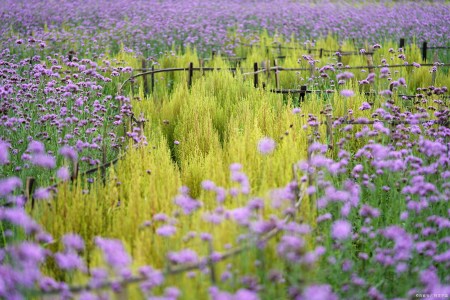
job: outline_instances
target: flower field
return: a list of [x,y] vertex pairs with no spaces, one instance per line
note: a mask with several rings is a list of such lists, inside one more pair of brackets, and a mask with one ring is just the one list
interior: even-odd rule
[[448,298],[450,294],[450,111],[449,107],[450,65],[450,6],[448,2],[320,1],[103,1],[0,1],[0,299],[393,299]]

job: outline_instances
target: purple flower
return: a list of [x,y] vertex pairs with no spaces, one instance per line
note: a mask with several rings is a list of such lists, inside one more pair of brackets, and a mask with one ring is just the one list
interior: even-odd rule
[[348,80],[354,77],[354,74],[350,72],[345,72],[341,73],[336,76],[337,80]]
[[8,157],[9,153],[8,152],[10,145],[10,144],[5,142],[1,140],[0,141],[0,165],[3,165],[8,163],[9,162]]
[[175,145],[179,145],[181,143],[177,140],[175,140],[174,143]]
[[49,199],[51,196],[51,192],[49,188],[45,188],[41,187],[37,189],[34,194],[33,197],[38,200],[47,199]]
[[181,293],[178,288],[174,287],[168,287],[164,289],[164,294],[168,299],[173,300],[177,299],[181,294]]
[[145,292],[152,289],[157,286],[161,285],[164,281],[164,276],[162,272],[158,270],[154,270],[154,269],[148,266],[144,266],[139,269],[139,273],[144,277],[147,279],[140,285],[141,289]]
[[27,150],[28,151],[35,154],[41,154],[45,152],[45,148],[44,144],[38,141],[34,141],[34,140],[29,143]]
[[182,208],[184,213],[187,215],[192,213],[194,211],[201,207],[201,202],[190,197],[189,195],[185,194],[180,194],[175,197],[174,203]]
[[229,168],[231,172],[236,172],[241,170],[242,169],[242,165],[239,163],[232,163]]
[[348,221],[344,220],[338,220],[333,223],[331,233],[332,237],[337,240],[344,240],[350,237],[352,232],[352,228],[350,223]]
[[202,184],[202,189],[206,191],[210,191],[215,189],[216,187],[215,183],[213,181],[209,180],[204,180],[203,182],[202,180],[201,186]]
[[195,263],[198,261],[198,257],[196,252],[192,250],[188,249],[185,249],[178,252],[169,252],[168,257],[168,258],[172,263],[179,264],[184,264]]
[[292,111],[293,114],[299,114],[301,111],[301,109],[299,108],[294,108]]
[[78,157],[78,154],[76,150],[69,146],[62,146],[64,147],[60,148],[59,153],[66,158],[72,160],[73,162],[77,161]]
[[0,197],[2,197],[10,194],[16,189],[21,187],[22,185],[22,181],[17,177],[8,177],[10,178],[2,179],[0,181]]
[[40,231],[40,226],[26,213],[24,209],[20,207],[8,208],[0,208],[0,220],[8,221],[12,224],[19,226],[24,229],[25,233],[29,234]]
[[354,92],[351,90],[345,89],[341,91],[341,95],[345,97],[350,97],[354,96]]
[[259,300],[259,298],[258,294],[254,291],[253,291],[246,289],[239,289],[234,296],[234,299],[251,300]]
[[434,256],[433,259],[435,262],[440,263],[449,263],[450,261],[450,249],[440,254]]
[[301,237],[293,235],[284,235],[279,243],[277,247],[277,253],[282,256],[286,258],[289,261],[294,262],[298,262],[301,258],[302,254],[305,244],[305,242]]
[[242,226],[246,226],[249,225],[251,214],[251,210],[247,207],[241,207],[230,211],[230,214],[235,221],[240,225]]
[[71,252],[67,253],[56,253],[55,256],[55,260],[58,265],[60,269],[70,271],[75,270],[84,269],[84,265],[83,261],[80,257],[80,256],[75,253]]
[[160,227],[156,230],[156,232],[158,235],[166,237],[174,235],[176,232],[176,228],[174,226],[170,225],[164,225]]
[[60,168],[59,168],[57,172],[57,176],[60,180],[64,181],[68,181],[70,178],[70,173],[68,167],[64,166]]
[[296,299],[303,300],[336,300],[339,298],[333,293],[332,289],[330,285],[311,285],[307,287],[303,290],[302,296]]
[[54,157],[50,155],[46,154],[35,154],[34,156],[33,154],[31,161],[33,164],[41,167],[50,169],[55,167],[56,166],[56,162]]
[[365,102],[363,102],[361,107],[358,109],[363,111],[366,110],[371,109],[371,105],[369,103]]
[[84,250],[85,245],[83,240],[79,235],[75,234],[65,234],[63,238],[63,243],[65,247],[66,251],[80,251]]
[[120,240],[108,239],[100,237],[96,237],[95,240],[96,245],[102,250],[104,258],[109,265],[117,269],[121,270],[128,267],[131,263],[131,259],[125,250],[121,241]]
[[268,154],[272,153],[275,148],[276,145],[274,140],[270,138],[266,137],[260,140],[258,144],[258,149],[261,154]]

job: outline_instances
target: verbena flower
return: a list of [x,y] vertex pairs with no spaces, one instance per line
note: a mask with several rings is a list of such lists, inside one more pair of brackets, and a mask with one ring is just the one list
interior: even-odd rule
[[2,179],[0,181],[0,197],[3,197],[12,193],[13,191],[22,186],[22,181],[17,177],[8,177],[10,178]]
[[181,264],[196,263],[198,260],[198,256],[196,252],[190,249],[185,249],[178,252],[169,252],[168,255],[168,259],[173,263],[177,264]]
[[331,235],[334,239],[339,240],[343,240],[347,239],[351,236],[352,230],[351,224],[346,220],[336,220],[332,225]]
[[305,288],[302,294],[298,299],[305,300],[337,300],[338,298],[336,294],[334,294],[330,285],[310,285]]
[[345,97],[350,97],[354,96],[354,92],[351,90],[345,89],[341,91],[341,95]]
[[276,144],[274,140],[270,138],[266,137],[260,140],[258,144],[258,151],[262,154],[266,155],[271,153],[274,151]]
[[8,158],[9,154],[8,152],[9,150],[10,144],[1,140],[0,141],[0,165],[3,165],[8,163],[9,162]]
[[71,160],[75,162],[78,158],[78,154],[76,150],[69,146],[64,146],[60,148],[59,153],[65,157],[66,158]]
[[70,178],[70,173],[68,167],[64,166],[60,168],[59,168],[57,172],[57,176],[60,180],[64,181],[68,181]]
[[34,165],[49,169],[51,169],[55,167],[56,165],[56,161],[54,157],[50,155],[46,154],[36,154],[32,156],[31,161]]
[[176,228],[174,226],[170,225],[164,225],[158,228],[157,228],[156,232],[158,235],[166,237],[174,235],[176,232]]
[[121,241],[112,239],[108,239],[100,237],[95,237],[95,243],[102,251],[105,261],[112,267],[118,270],[122,270],[128,267],[131,263],[131,258],[126,252]]

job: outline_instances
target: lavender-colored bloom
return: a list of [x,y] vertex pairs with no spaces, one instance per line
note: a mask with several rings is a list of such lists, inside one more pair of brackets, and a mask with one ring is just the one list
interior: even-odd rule
[[181,293],[179,289],[175,287],[166,287],[164,291],[164,296],[171,300],[176,300],[179,296],[180,298]]
[[215,183],[213,181],[209,180],[204,180],[203,182],[202,180],[201,186],[202,184],[202,189],[208,191],[214,190],[216,187]]
[[168,257],[168,258],[172,263],[179,264],[183,264],[196,263],[198,260],[198,256],[196,252],[192,250],[188,249],[187,249],[176,252],[169,252]]
[[246,289],[239,289],[234,296],[234,299],[253,300],[259,300],[259,298],[258,294],[254,291],[253,291]]
[[305,244],[304,240],[301,237],[293,235],[284,235],[279,243],[277,247],[277,253],[282,256],[286,258],[288,261],[295,262],[299,262],[302,256],[302,254]]
[[301,111],[301,109],[299,108],[294,108],[292,111],[293,114],[299,114]]
[[97,295],[93,293],[87,292],[86,291],[81,293],[78,299],[81,300],[97,300],[99,299]]
[[56,166],[56,162],[54,157],[50,155],[46,154],[36,154],[32,156],[31,161],[33,164],[41,167],[50,169],[55,167]]
[[8,152],[10,145],[10,144],[5,142],[1,140],[0,141],[0,165],[3,165],[8,163],[9,162],[8,158],[9,154]]
[[229,212],[232,217],[239,225],[244,226],[248,226],[250,222],[251,212],[251,210],[247,207],[241,207],[230,211],[231,212]]
[[26,213],[24,209],[20,207],[8,208],[4,208],[0,207],[0,219],[11,223],[20,227],[24,229],[25,233],[30,234],[40,231],[40,226]]
[[60,148],[59,153],[66,158],[71,160],[75,162],[78,158],[78,154],[76,150],[69,146],[64,146]]
[[354,77],[354,74],[350,72],[345,72],[341,73],[336,76],[337,80],[348,80]]
[[266,137],[260,140],[258,144],[258,151],[262,154],[268,154],[272,153],[275,148],[276,144],[274,140],[270,138]]
[[83,251],[85,246],[84,243],[83,239],[77,234],[65,234],[63,238],[63,243],[65,247],[66,251],[74,251],[78,252],[79,251]]
[[158,270],[154,270],[152,267],[146,266],[142,266],[144,267],[140,267],[139,272],[142,276],[146,278],[146,280],[140,285],[141,289],[145,292],[152,289],[157,286],[161,285],[164,281],[164,276],[162,272]]
[[0,197],[2,197],[10,194],[16,189],[21,187],[22,185],[22,181],[17,177],[8,177],[10,178],[2,179],[0,181]]
[[60,180],[64,181],[68,181],[70,178],[70,173],[68,167],[64,166],[60,168],[59,168],[57,172],[57,176]]
[[74,253],[56,253],[55,256],[55,260],[58,265],[60,269],[68,271],[80,270],[84,269],[84,265],[83,261],[78,254]]
[[331,234],[334,239],[339,240],[344,240],[350,237],[352,232],[352,228],[350,223],[348,221],[344,220],[338,220],[334,222],[332,226],[332,230]]
[[363,102],[361,108],[360,106],[359,110],[363,110],[361,111],[371,109],[371,105],[369,103],[365,102]]
[[242,165],[239,163],[232,163],[229,168],[231,172],[236,172],[242,170]]
[[345,89],[341,91],[341,95],[345,97],[350,97],[354,96],[354,91],[346,89]]
[[35,193],[34,193],[33,197],[38,200],[49,199],[51,196],[51,192],[49,188],[39,187],[41,188],[36,189]]
[[34,141],[34,140],[29,143],[27,150],[28,151],[35,154],[41,154],[45,152],[45,148],[44,144],[38,141]]
[[190,197],[189,195],[185,194],[180,194],[182,195],[177,195],[175,198],[174,203],[182,208],[184,213],[186,214],[190,214],[194,211],[201,207],[201,202]]
[[331,286],[327,285],[311,285],[307,287],[306,287],[302,294],[298,299],[301,300],[337,300],[338,298],[333,292]]
[[104,258],[109,265],[117,269],[121,270],[128,267],[131,263],[131,259],[125,250],[121,241],[112,239],[108,239],[100,237],[96,237],[95,240],[96,245],[102,250]]
[[160,227],[156,230],[156,232],[158,235],[166,237],[174,235],[176,232],[176,228],[174,226],[170,225],[164,225]]

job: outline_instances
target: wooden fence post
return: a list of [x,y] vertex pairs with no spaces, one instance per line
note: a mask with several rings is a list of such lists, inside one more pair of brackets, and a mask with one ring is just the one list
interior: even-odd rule
[[[148,88],[147,75],[143,75],[144,91],[144,96],[148,94]],[[142,66],[143,72],[145,72],[147,67],[146,60],[144,59],[146,58],[142,59]]]
[[403,48],[405,47],[405,39],[404,38],[400,38],[399,48],[402,48],[404,50]]
[[193,69],[193,62],[191,62],[189,63],[188,76],[188,88],[190,89],[192,85]]
[[256,61],[254,64],[254,87],[257,88],[258,86],[258,64]]
[[323,54],[323,48],[320,48],[319,57],[320,58],[322,58]]
[[208,247],[209,257],[208,261],[210,272],[210,276],[211,282],[214,286],[215,285],[217,281],[216,276],[215,267],[214,262],[213,262],[211,257],[213,254],[214,253],[212,241],[210,239],[208,242]]
[[154,68],[153,64],[151,70],[152,70],[151,77],[151,89],[152,95],[154,91],[155,81]]
[[102,161],[101,174],[103,185],[107,184],[106,183],[106,172],[107,154],[107,148],[105,143],[103,143],[102,156]]
[[425,62],[427,59],[427,42],[425,41],[423,42],[422,51],[422,60]]
[[306,85],[302,85],[300,89],[299,101],[302,102],[305,100],[305,96],[307,91],[307,87]]
[[313,64],[310,64],[309,71],[310,69],[310,78],[314,78],[315,68],[315,62],[311,63]]
[[33,177],[27,177],[26,182],[25,191],[25,195],[28,203],[31,199],[31,209],[35,208],[34,207],[34,202],[33,191],[35,180],[35,178]]
[[338,59],[338,63],[341,63],[342,61],[342,56],[341,51],[342,53],[341,46],[339,46],[338,53],[339,51]]
[[329,149],[334,150],[334,142],[332,124],[332,116],[329,112],[326,116],[326,130],[328,146]]
[[78,177],[78,172],[79,170],[78,165],[78,161],[74,162],[73,166],[73,170],[71,180],[73,181],[77,179]]
[[370,49],[370,52],[366,53],[367,64],[368,66],[369,73],[375,73],[375,69],[373,67],[373,49]]
[[274,64],[275,70],[274,68],[275,74],[275,81],[276,89],[279,89],[279,81],[278,66],[277,59],[274,60]]
[[[435,65],[436,67],[436,71],[434,72],[432,72],[432,80],[431,85],[434,86],[435,84],[438,68],[437,65]],[[438,54],[436,50],[434,53],[433,63],[434,61],[434,63],[438,62]]]

